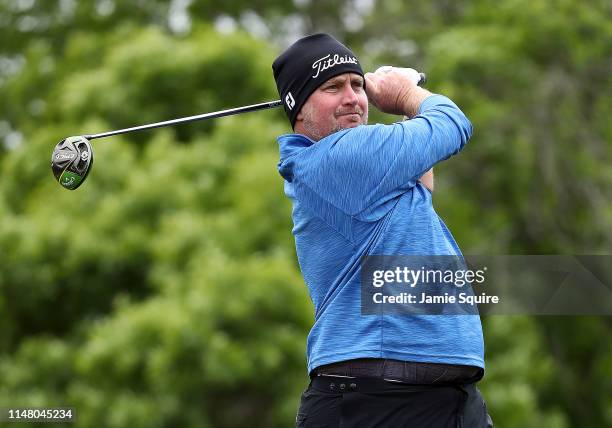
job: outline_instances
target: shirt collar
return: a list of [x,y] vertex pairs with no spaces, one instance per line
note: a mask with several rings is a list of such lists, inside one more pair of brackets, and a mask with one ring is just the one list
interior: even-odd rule
[[285,159],[298,153],[304,149],[309,147],[315,144],[315,142],[309,138],[301,134],[285,134],[278,137],[277,140],[280,150],[280,156],[281,160]]

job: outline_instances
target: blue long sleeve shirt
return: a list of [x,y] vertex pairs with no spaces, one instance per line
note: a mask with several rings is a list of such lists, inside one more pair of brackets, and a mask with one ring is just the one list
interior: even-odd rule
[[471,137],[472,127],[468,119],[449,98],[433,94],[424,100],[417,116],[410,120],[388,125],[363,125],[334,133],[316,142],[298,133],[278,136],[280,151],[279,172],[285,180],[285,193],[293,202],[293,228],[299,264],[315,309],[315,321],[308,337],[307,352],[309,372],[320,365],[356,358],[387,358],[408,361],[472,365],[484,368],[484,348],[480,318],[476,315],[361,315],[360,260],[365,255],[461,255],[460,251],[448,228],[434,210],[430,193],[418,180],[421,175],[439,162],[459,152]]

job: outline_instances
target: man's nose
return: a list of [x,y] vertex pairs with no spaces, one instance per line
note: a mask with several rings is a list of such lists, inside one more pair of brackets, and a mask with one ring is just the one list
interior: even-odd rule
[[345,86],[343,89],[343,98],[342,100],[343,104],[354,105],[358,103],[358,98],[356,93],[353,87],[350,84]]

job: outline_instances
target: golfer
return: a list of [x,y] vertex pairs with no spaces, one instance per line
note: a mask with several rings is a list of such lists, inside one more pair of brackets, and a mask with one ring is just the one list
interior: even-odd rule
[[[372,255],[461,255],[460,251],[450,232],[432,207],[433,179],[430,170],[437,163],[459,152],[471,136],[472,128],[468,119],[450,99],[418,87],[419,74],[411,69],[384,67],[373,73],[364,74],[357,58],[348,48],[327,34],[316,34],[298,40],[275,60],[272,67],[278,90],[294,133],[278,137],[280,152],[279,172],[285,181],[285,192],[293,204],[293,230],[299,264],[315,308],[315,320],[307,341],[308,372],[312,381],[302,396],[296,419],[297,427],[411,427],[420,428],[465,427],[476,428],[492,426],[483,398],[474,384],[484,376],[484,346],[479,315],[362,315],[360,274],[362,257]],[[382,112],[406,116],[408,120],[389,125],[368,125],[368,101]]]

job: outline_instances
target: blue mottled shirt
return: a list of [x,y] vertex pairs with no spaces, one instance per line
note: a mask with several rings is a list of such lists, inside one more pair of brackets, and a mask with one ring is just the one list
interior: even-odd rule
[[431,194],[417,179],[439,162],[459,152],[471,137],[472,127],[468,119],[449,98],[439,95],[431,95],[421,104],[418,115],[410,120],[387,125],[363,125],[334,133],[316,142],[300,134],[281,135],[278,139],[280,150],[279,172],[285,180],[285,193],[293,201],[293,230],[300,267],[315,309],[314,324],[308,337],[307,352],[309,372],[320,365],[356,358],[386,358],[407,361],[470,365],[484,367],[484,348],[480,318],[476,315],[361,315],[360,260],[365,255],[461,255],[460,251],[449,230],[433,208]]

